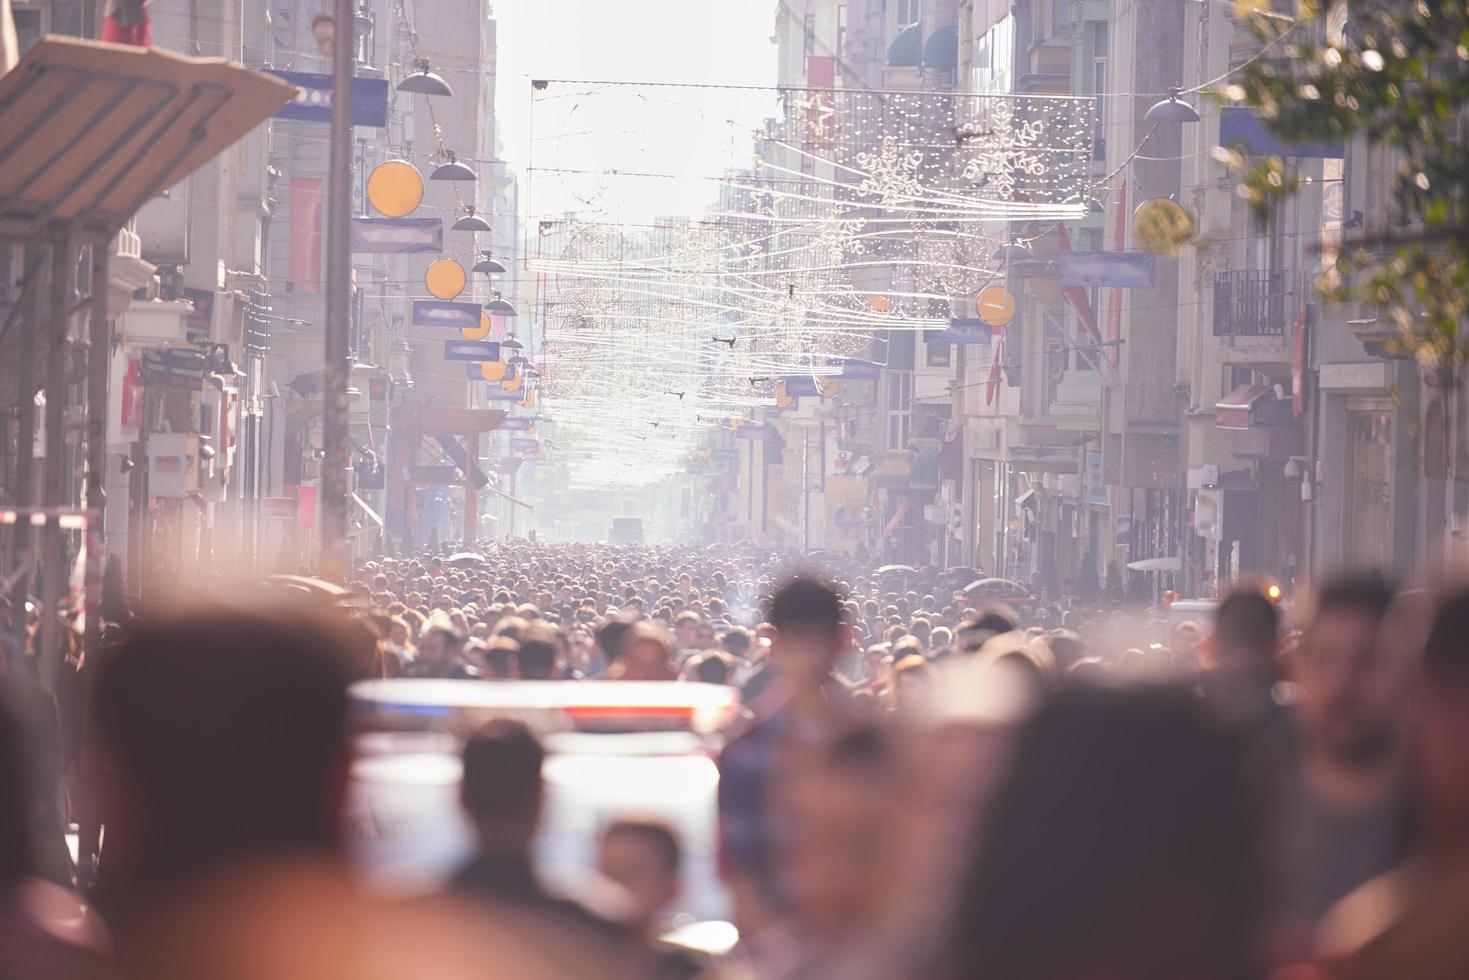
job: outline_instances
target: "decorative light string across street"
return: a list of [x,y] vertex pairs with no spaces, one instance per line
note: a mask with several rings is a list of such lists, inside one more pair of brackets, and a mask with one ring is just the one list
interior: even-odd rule
[[[791,90],[544,81],[533,86],[527,267],[543,277],[539,311],[545,338],[541,368],[545,412],[558,421],[558,450],[587,481],[648,483],[676,470],[703,432],[788,405],[783,378],[837,378],[843,361],[864,349],[877,331],[935,331],[976,313],[978,293],[998,277],[1006,260],[995,252],[1013,238],[1008,223],[1076,219],[1088,212],[1096,108],[1091,98],[827,89]],[[690,149],[676,159],[698,165],[715,148],[748,165],[716,172],[669,172],[669,133]],[[588,118],[627,120],[623,139],[587,132]],[[702,211],[671,216],[665,209],[684,201],[702,201]],[[737,121],[767,116],[759,128]],[[836,384],[817,392],[834,398]]]

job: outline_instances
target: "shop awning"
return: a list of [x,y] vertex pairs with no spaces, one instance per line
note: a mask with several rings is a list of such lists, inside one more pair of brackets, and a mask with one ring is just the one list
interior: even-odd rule
[[1216,428],[1246,430],[1257,424],[1269,421],[1261,414],[1269,403],[1275,400],[1273,388],[1269,386],[1244,384],[1237,387],[1216,404]]
[[150,199],[211,160],[296,96],[293,85],[220,59],[187,57],[159,50],[48,35],[35,44],[12,70],[0,78],[0,217],[10,234],[39,230],[50,222],[75,223],[87,229],[112,233]]

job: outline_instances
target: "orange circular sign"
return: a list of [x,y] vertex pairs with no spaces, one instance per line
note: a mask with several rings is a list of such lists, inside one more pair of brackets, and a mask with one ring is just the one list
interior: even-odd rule
[[479,325],[475,327],[467,327],[461,328],[461,335],[468,340],[482,340],[488,335],[492,328],[492,322],[488,311],[482,311]]
[[466,286],[467,279],[464,267],[454,260],[445,258],[437,260],[430,264],[425,272],[425,284],[430,293],[435,297],[442,300],[452,300],[461,294]]
[[982,321],[993,328],[1007,325],[1014,317],[1017,308],[1015,296],[1003,286],[989,286],[981,291],[977,300],[977,314]]
[[480,363],[480,368],[483,379],[490,382],[503,381],[507,373],[507,364],[503,361],[488,361]]
[[378,165],[369,176],[367,184],[367,199],[379,213],[390,218],[403,217],[415,210],[422,201],[424,190],[423,178],[415,168],[405,160],[391,160]]

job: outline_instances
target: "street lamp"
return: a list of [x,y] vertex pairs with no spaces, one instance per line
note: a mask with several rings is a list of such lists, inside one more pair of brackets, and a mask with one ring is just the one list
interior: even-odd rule
[[507,271],[505,266],[500,262],[492,257],[490,251],[484,251],[480,254],[484,257],[474,265],[471,271],[485,273],[491,275],[502,274]]
[[1182,90],[1178,85],[1170,88],[1167,98],[1155,104],[1147,110],[1144,117],[1145,121],[1156,123],[1196,123],[1200,121],[1199,113],[1189,104],[1181,100]]
[[[513,305],[502,299],[499,293],[494,293],[490,302],[486,304],[485,308],[489,313],[509,317],[514,317],[518,315]],[[514,343],[518,345],[518,342],[506,341],[505,346]]]
[[413,93],[436,96],[452,96],[452,90],[441,76],[431,71],[429,63],[426,59],[418,59],[415,64],[417,69],[400,81],[396,87],[397,92]]
[[446,150],[447,162],[440,165],[430,174],[430,180],[461,181],[473,181],[477,179],[473,170],[466,165],[458,161],[455,152]]
[[492,226],[483,218],[478,215],[473,205],[467,205],[465,209],[466,215],[460,218],[451,226],[451,230],[477,232],[492,232]]
[[994,261],[1004,261],[1027,260],[1034,257],[1033,249],[1028,245],[1022,242],[1012,242],[1002,245],[997,248],[993,255]]

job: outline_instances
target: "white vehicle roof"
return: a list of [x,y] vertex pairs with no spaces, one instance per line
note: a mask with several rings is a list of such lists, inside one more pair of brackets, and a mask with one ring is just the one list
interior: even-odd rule
[[617,731],[683,730],[710,734],[725,725],[738,710],[737,690],[729,686],[692,682],[660,681],[499,681],[399,678],[359,682],[352,687],[352,701],[360,721],[365,728],[424,729],[470,724],[496,717],[515,717],[568,728]]

